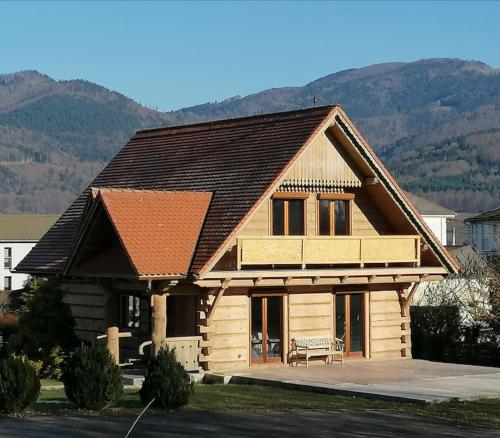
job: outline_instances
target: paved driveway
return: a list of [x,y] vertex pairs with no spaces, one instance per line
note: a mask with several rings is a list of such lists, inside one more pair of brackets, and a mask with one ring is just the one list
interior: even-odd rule
[[302,365],[298,367],[279,366],[253,367],[226,374],[234,376],[231,381],[235,383],[252,383],[269,384],[337,393],[342,393],[425,403],[444,401],[453,399],[466,400],[488,397],[500,397],[500,368],[495,368],[433,362],[410,359],[397,359],[393,360],[357,360],[345,361],[342,367],[338,362],[331,365],[314,365],[307,368]]
[[[172,413],[161,417],[153,416],[143,418],[129,438],[166,437],[271,437],[303,438],[307,436],[320,437],[350,437],[354,436],[369,437],[484,437],[500,437],[500,431],[491,429],[465,426],[450,422],[433,420],[428,418],[375,411],[341,411],[331,412],[297,411],[296,412],[274,413],[265,412],[253,413],[248,412],[234,413]],[[134,418],[127,417],[41,417],[29,419],[0,419],[0,437],[20,438],[29,437],[45,438],[54,437],[89,438],[124,437]]]

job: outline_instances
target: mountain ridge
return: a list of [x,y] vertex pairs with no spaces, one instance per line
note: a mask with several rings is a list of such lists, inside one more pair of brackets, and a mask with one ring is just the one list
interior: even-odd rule
[[[406,62],[384,63],[336,72],[311,81],[303,86],[273,88],[244,96],[233,96],[220,102],[210,102],[169,112],[161,112],[141,105],[125,95],[85,80],[57,80],[33,70],[0,75],[0,173],[7,185],[0,197],[6,212],[30,211],[37,212],[62,211],[104,165],[137,130],[297,109],[309,106],[340,103],[403,186],[455,210],[495,208],[500,202],[500,159],[498,155],[500,134],[500,71],[481,62],[441,58]],[[463,179],[448,174],[447,167],[465,172]],[[439,158],[440,151],[447,151],[453,159],[443,160]]]

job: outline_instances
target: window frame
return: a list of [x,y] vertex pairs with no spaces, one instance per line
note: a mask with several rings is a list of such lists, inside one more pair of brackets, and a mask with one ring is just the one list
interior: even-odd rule
[[[277,192],[272,195],[270,202],[271,204],[270,208],[269,233],[272,236],[290,236],[289,232],[289,201],[294,200],[299,200],[303,202],[303,228],[301,236],[307,236],[307,200],[309,197],[309,193],[305,192]],[[283,217],[283,224],[284,234],[280,235],[274,233],[274,200],[284,200]],[[293,236],[297,235],[290,235]]]
[[[317,197],[317,201],[316,206],[317,210],[316,219],[317,236],[337,236],[335,233],[335,210],[331,205],[336,201],[345,201],[347,210],[346,215],[347,228],[345,236],[352,236],[352,208],[355,197],[354,193],[320,193]],[[329,202],[330,233],[327,235],[320,235],[320,206],[322,200],[328,200]]]
[[[127,293],[123,293],[119,295],[120,299],[119,304],[119,323],[120,329],[133,330],[140,330],[141,326],[141,298],[137,294]],[[131,320],[132,324],[130,327],[128,324],[129,320],[124,321],[124,300],[126,296],[127,298],[134,297],[133,303],[137,303],[137,308],[135,307],[132,309],[134,318]],[[135,319],[135,310],[137,309],[138,311],[137,319]],[[129,315],[130,309],[127,308],[127,315]],[[129,319],[129,316],[126,318]]]
[[[12,291],[12,276],[4,276],[4,280],[3,289],[5,291]],[[8,280],[10,286],[6,287],[6,280]]]
[[[4,247],[4,269],[12,269],[12,256],[13,254],[12,247]],[[7,257],[6,252],[7,250],[9,253],[9,255]]]

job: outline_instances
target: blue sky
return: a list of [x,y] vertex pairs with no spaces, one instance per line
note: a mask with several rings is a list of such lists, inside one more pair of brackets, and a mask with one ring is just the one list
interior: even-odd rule
[[0,4],[0,74],[27,69],[36,69],[57,79],[83,78],[120,92],[144,104],[168,110],[255,92],[273,87],[302,85],[317,78],[340,70],[393,61],[408,61],[433,57],[452,57],[479,60],[500,68],[500,3],[487,2],[204,2],[174,3],[152,2],[20,2]]

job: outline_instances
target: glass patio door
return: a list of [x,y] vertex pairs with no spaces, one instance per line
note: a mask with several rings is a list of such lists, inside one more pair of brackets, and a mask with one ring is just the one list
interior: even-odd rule
[[282,296],[271,296],[267,297],[251,297],[251,338],[250,342],[251,356],[251,363],[264,363],[278,361],[282,360]]
[[342,339],[345,345],[345,354],[347,357],[364,356],[364,323],[364,304],[363,294],[336,294],[335,296],[335,319],[336,337]]

